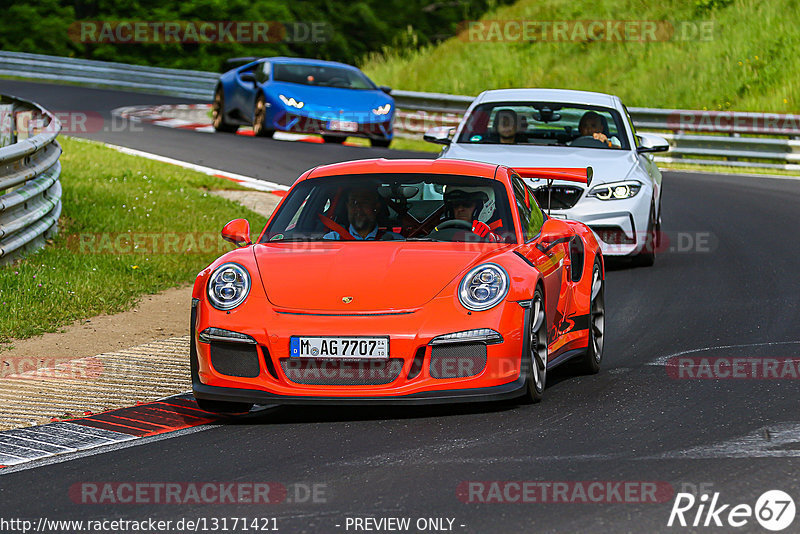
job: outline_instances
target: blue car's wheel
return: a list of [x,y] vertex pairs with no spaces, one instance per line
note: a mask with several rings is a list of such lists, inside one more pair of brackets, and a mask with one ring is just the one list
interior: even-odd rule
[[324,135],[323,133],[322,137],[325,143],[343,144],[346,139],[346,136],[332,135]]
[[224,95],[222,87],[217,87],[212,105],[212,125],[216,131],[230,133],[234,132],[238,129],[237,125],[228,123],[225,119],[224,114]]
[[377,147],[388,148],[391,142],[391,139],[372,139],[370,140],[372,148],[373,147]]
[[264,96],[262,93],[258,98],[255,106],[253,127],[254,135],[261,137],[272,137],[275,132],[275,129],[270,129],[267,125],[267,114],[266,101]]

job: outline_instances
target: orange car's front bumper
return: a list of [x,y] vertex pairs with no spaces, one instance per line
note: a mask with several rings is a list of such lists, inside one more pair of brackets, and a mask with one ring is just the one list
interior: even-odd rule
[[[451,296],[433,300],[420,309],[356,315],[311,314],[304,311],[277,310],[261,301],[252,308],[262,311],[258,314],[247,313],[245,309],[229,314],[215,310],[204,301],[198,301],[192,313],[192,368],[193,390],[196,398],[251,403],[419,403],[477,401],[512,397],[520,394],[525,385],[525,373],[521,366],[527,309],[516,302],[505,302],[488,311],[469,313],[455,303]],[[364,360],[358,361],[324,360],[290,357],[289,345],[291,336],[389,336],[389,361]],[[198,334],[209,326],[249,335],[257,343],[241,349],[255,359],[246,373],[215,369],[211,355],[212,344],[200,341]],[[463,344],[431,345],[431,341],[438,336],[482,328],[492,329],[502,336],[501,342]],[[459,360],[459,354],[472,349],[482,356],[474,360]],[[441,348],[447,346],[453,360],[441,359]]]

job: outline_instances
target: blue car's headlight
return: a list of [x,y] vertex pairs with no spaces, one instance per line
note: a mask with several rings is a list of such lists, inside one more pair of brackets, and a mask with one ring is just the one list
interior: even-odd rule
[[388,114],[391,110],[392,107],[390,103],[386,104],[378,107],[379,108],[372,109],[372,113],[373,113],[380,116]]
[[248,296],[251,284],[250,276],[247,270],[243,267],[235,263],[225,263],[217,268],[212,274],[209,280],[207,288],[207,293],[209,301],[214,308],[225,311],[230,310],[240,305]]
[[305,102],[295,100],[292,96],[287,98],[284,94],[280,94],[279,97],[282,102],[288,106],[293,107],[299,109],[303,108]]
[[638,193],[642,186],[641,182],[635,181],[623,181],[612,183],[599,185],[591,189],[587,196],[597,198],[601,200],[607,200],[624,199],[633,197]]
[[464,307],[472,311],[481,311],[489,309],[500,303],[508,293],[509,285],[509,276],[501,266],[493,263],[486,263],[473,268],[462,280],[459,286],[459,300]]

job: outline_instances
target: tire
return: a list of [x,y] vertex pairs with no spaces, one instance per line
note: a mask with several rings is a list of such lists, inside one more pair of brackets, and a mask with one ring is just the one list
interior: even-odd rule
[[371,147],[387,148],[390,146],[391,140],[392,139],[370,139]]
[[541,287],[537,287],[532,301],[528,320],[524,327],[526,337],[523,345],[522,368],[527,370],[525,393],[522,401],[527,404],[537,403],[542,400],[546,383],[548,351],[547,334],[547,320],[545,311],[543,291]]
[[222,87],[218,87],[215,93],[214,99],[212,103],[212,124],[216,132],[233,133],[237,131],[238,126],[230,123],[225,120],[224,113],[224,93]]
[[253,406],[253,404],[235,402],[219,401],[215,401],[203,399],[196,399],[199,408],[205,411],[215,413],[247,413]]
[[644,246],[641,252],[633,257],[634,265],[645,267],[653,266],[656,258],[657,232],[657,224],[654,206],[651,206],[651,212],[648,221],[647,234]]
[[260,137],[271,137],[275,134],[275,129],[269,129],[266,125],[267,118],[266,107],[266,101],[264,95],[260,94],[257,99],[254,110],[253,129],[254,135]]
[[585,355],[576,363],[580,371],[585,374],[595,374],[599,372],[603,354],[604,340],[604,322],[605,316],[604,293],[604,280],[599,260],[596,260],[592,271],[592,282],[589,307],[589,341]]
[[341,144],[345,142],[346,138],[346,136],[331,135],[324,135],[323,133],[322,137],[325,143]]
[[662,243],[662,219],[661,200],[659,199],[658,213],[656,217],[655,234],[655,242],[656,250],[660,250]]

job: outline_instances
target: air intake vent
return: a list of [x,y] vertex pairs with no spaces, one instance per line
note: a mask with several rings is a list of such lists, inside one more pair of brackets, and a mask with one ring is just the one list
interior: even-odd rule
[[457,344],[436,346],[432,347],[430,367],[430,375],[436,379],[459,378],[474,376],[483,371],[487,362],[487,349],[484,343],[468,343],[466,344]]
[[576,204],[583,194],[583,189],[578,187],[570,186],[555,185],[550,188],[547,186],[542,186],[536,189],[534,193],[537,202],[542,209],[547,209],[549,201],[551,209],[570,209]]
[[210,342],[211,363],[213,367],[218,373],[230,376],[253,378],[259,376],[260,372],[259,361],[256,345],[244,345],[236,343],[226,343]]
[[296,358],[284,358],[280,360],[281,367],[288,380],[295,383],[307,385],[333,385],[356,386],[389,384],[399,377],[403,367],[404,360],[400,358],[385,360],[355,360],[351,361],[343,360]]

